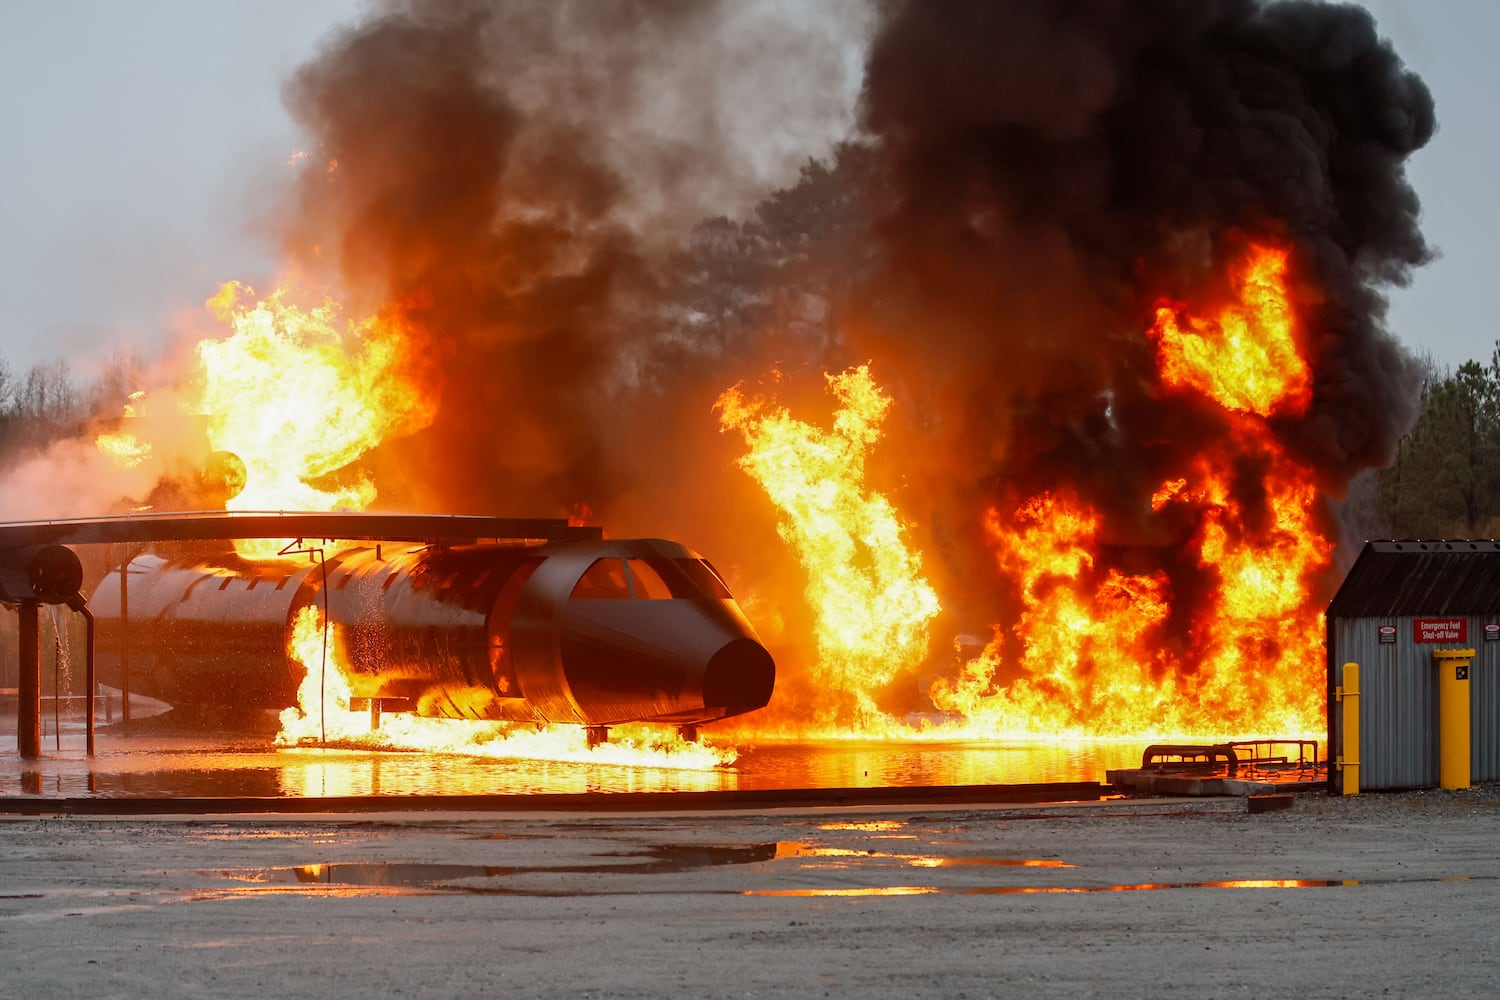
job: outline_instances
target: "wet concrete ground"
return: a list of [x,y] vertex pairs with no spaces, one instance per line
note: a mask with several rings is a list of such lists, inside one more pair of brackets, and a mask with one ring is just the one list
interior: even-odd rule
[[338,818],[0,819],[0,982],[26,996],[724,996],[1490,996],[1500,965],[1500,853],[1495,836],[1500,797],[1485,790],[1338,799],[1306,794],[1287,812],[1250,816],[1242,800],[1112,802],[1049,808],[794,811],[612,816],[546,815]]

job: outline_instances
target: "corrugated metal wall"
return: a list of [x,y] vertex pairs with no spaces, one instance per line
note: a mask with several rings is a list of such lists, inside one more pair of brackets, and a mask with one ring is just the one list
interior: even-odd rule
[[1488,617],[1470,620],[1471,647],[1477,651],[1471,674],[1471,729],[1473,744],[1471,759],[1471,780],[1476,783],[1500,781],[1500,641],[1485,641],[1482,630],[1483,624],[1495,619]]
[[[1477,651],[1470,673],[1471,727],[1471,781],[1500,781],[1500,641],[1484,641],[1483,625],[1495,620],[1495,616],[1469,616],[1467,643],[1415,643],[1413,633],[1415,617],[1440,617],[1431,613],[1423,616],[1335,618],[1329,622],[1331,664],[1337,670],[1346,662],[1360,663],[1360,787],[1369,790],[1435,787],[1439,785],[1438,674],[1431,655],[1436,649],[1473,648]],[[1378,629],[1382,625],[1395,627],[1396,642],[1380,644]]]

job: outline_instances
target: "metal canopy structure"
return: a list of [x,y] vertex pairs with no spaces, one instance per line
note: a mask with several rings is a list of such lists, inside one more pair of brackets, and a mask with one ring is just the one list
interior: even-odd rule
[[1367,542],[1328,608],[1328,618],[1391,617],[1428,613],[1483,615],[1500,613],[1500,540],[1403,540]]
[[89,518],[0,523],[0,547],[51,544],[67,545],[280,538],[368,541],[469,543],[489,539],[599,540],[603,530],[596,526],[576,526],[561,518],[501,518],[488,516],[346,512],[203,511],[195,512],[137,514]]

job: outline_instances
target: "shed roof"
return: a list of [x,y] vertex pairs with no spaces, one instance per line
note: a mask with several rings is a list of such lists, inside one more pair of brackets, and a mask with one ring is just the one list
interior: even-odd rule
[[1328,618],[1500,614],[1500,540],[1403,540],[1367,542],[1328,608]]

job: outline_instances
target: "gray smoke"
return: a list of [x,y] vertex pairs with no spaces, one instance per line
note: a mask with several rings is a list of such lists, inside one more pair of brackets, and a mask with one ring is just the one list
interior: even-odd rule
[[705,215],[749,209],[770,187],[793,179],[797,164],[849,126],[853,89],[846,50],[867,12],[847,2],[806,12],[788,5],[690,2],[487,2],[395,3],[336,36],[286,86],[286,103],[316,145],[284,224],[287,249],[305,272],[335,276],[355,310],[394,312],[417,331],[424,363],[418,375],[443,397],[439,418],[429,430],[385,450],[386,479],[407,485],[396,501],[455,510],[556,512],[582,500],[597,505],[618,492],[632,460],[602,443],[621,417],[615,391],[623,361],[649,339],[659,280],[652,263]]

